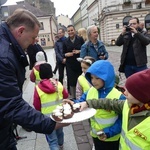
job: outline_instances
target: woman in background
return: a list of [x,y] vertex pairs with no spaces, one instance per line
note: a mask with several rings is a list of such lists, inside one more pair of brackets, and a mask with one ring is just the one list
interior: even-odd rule
[[91,25],[93,26],[89,26],[87,29],[87,33],[88,39],[87,43],[86,41],[85,44],[82,45],[81,50],[80,57],[83,58],[86,56],[90,56],[94,58],[96,60],[104,60],[108,59],[108,52],[106,50],[104,45],[102,41],[98,40],[98,27],[94,25]]
[[73,99],[76,98],[76,87],[77,79],[82,72],[80,62],[77,61],[77,59],[80,55],[80,51],[81,47],[84,43],[84,42],[83,38],[78,36],[76,33],[75,29],[73,25],[69,25],[67,28],[68,38],[64,41],[63,46],[63,50],[64,56],[66,59],[66,64],[67,76],[70,92],[71,95]]
[[87,41],[87,32],[85,28],[80,28],[78,31],[78,36],[82,37],[84,40],[85,41]]

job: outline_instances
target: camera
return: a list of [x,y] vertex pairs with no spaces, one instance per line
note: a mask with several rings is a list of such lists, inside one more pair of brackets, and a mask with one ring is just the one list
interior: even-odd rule
[[127,25],[126,28],[127,33],[128,32],[131,31],[130,25]]

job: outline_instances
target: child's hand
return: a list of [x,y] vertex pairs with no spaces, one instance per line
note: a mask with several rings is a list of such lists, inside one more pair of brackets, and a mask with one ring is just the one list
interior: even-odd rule
[[64,99],[63,102],[63,103],[67,103],[71,105],[75,104],[74,103],[72,100],[68,99]]
[[107,135],[102,131],[101,131],[97,132],[97,133],[99,140],[104,141],[107,139]]
[[88,108],[88,105],[86,101],[85,102],[81,102],[80,104],[81,108],[80,106],[80,111],[82,111],[87,108]]

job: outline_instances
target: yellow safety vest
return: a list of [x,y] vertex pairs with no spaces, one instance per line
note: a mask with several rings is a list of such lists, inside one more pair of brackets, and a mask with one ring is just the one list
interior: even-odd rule
[[35,84],[38,84],[39,83],[41,79],[39,73],[39,71],[34,68],[33,69],[35,77]]
[[150,150],[150,117],[148,117],[140,123],[134,127],[132,129],[128,130],[128,116],[130,112],[130,109],[128,104],[127,101],[126,101],[123,108],[123,119],[121,135],[120,142],[120,150]]
[[58,104],[62,103],[63,96],[62,91],[63,93],[63,87],[61,83],[59,81],[58,83],[58,92],[53,93],[49,94],[44,92],[40,89],[38,85],[36,85],[37,92],[40,98],[41,102],[41,111],[43,114],[50,115],[54,109],[55,109]]
[[[105,128],[113,125],[118,118],[118,115],[113,111],[106,110],[102,109],[98,109],[97,108],[96,113],[90,120],[91,126],[91,133],[90,131],[91,136],[95,138],[98,137],[96,133],[101,130]],[[88,92],[86,100],[91,99],[97,99],[98,101],[99,96],[98,98],[98,93],[97,89],[96,89],[93,87],[92,86]],[[109,93],[106,98],[114,99],[113,98],[119,99],[122,93],[115,88],[113,88]],[[120,135],[119,133],[118,135],[116,135],[110,138],[106,139],[106,141],[117,141],[119,139]]]
[[80,75],[78,78],[79,83],[83,90],[83,93],[89,90],[90,88],[90,86],[86,78],[84,77],[86,76]]

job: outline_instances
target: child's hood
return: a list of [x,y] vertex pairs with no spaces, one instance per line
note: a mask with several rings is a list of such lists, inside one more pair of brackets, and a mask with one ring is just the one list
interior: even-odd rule
[[86,78],[92,85],[91,80],[91,74],[94,75],[99,78],[103,80],[105,84],[103,88],[105,88],[105,89],[114,87],[115,75],[114,68],[111,63],[107,60],[98,60],[89,67],[85,75]]
[[51,79],[45,79],[41,81],[40,82],[38,85],[40,89],[44,92],[48,94],[52,94],[52,93],[56,92],[56,89],[50,80]]

